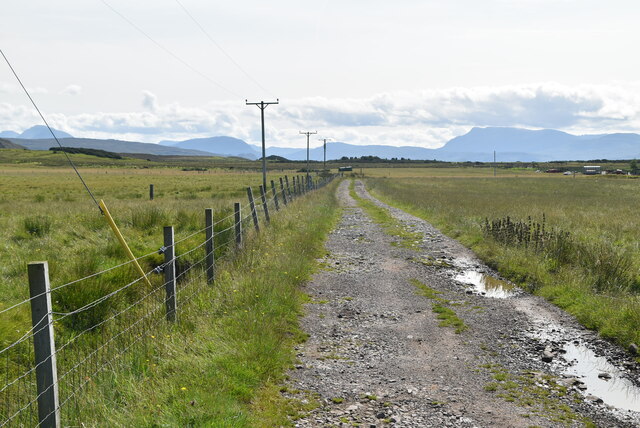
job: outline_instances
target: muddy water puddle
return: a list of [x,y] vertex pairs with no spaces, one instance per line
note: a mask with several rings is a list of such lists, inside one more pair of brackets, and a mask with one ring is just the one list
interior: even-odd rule
[[516,294],[517,288],[513,284],[506,281],[495,278],[487,274],[472,270],[466,270],[454,276],[454,280],[472,286],[475,293],[488,297],[495,298],[505,298],[513,296]]
[[553,366],[561,372],[564,376],[576,378],[580,381],[578,387],[586,397],[591,395],[602,400],[604,404],[623,410],[628,410],[640,413],[640,388],[624,375],[624,371],[611,364],[605,357],[599,356],[586,344],[579,340],[566,340],[573,334],[557,325],[547,325],[539,329],[532,336],[546,342],[556,343],[559,349],[558,355],[554,359]]

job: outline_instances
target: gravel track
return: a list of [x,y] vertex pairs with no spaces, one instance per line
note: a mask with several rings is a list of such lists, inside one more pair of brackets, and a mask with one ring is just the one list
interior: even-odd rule
[[[301,322],[303,330],[309,334],[309,340],[297,348],[299,363],[290,373],[288,391],[299,391],[316,396],[321,405],[294,424],[300,427],[340,426],[457,427],[526,427],[583,426],[582,421],[557,420],[557,413],[543,411],[540,402],[524,408],[518,400],[510,403],[485,387],[494,380],[491,366],[516,376],[526,374],[541,388],[549,388],[543,374],[558,374],[564,360],[557,354],[564,341],[579,340],[591,345],[636,377],[637,368],[622,351],[595,337],[562,311],[540,298],[521,292],[505,299],[492,298],[474,293],[454,278],[465,268],[498,277],[470,251],[456,241],[445,236],[428,223],[370,197],[360,182],[356,182],[356,193],[385,208],[409,230],[423,235],[417,250],[395,245],[400,238],[387,235],[366,214],[349,195],[349,181],[343,181],[337,191],[343,210],[342,218],[326,243],[327,255],[322,261],[327,267],[316,274],[304,290],[313,298]],[[569,394],[551,399],[555,403],[569,405],[575,414],[589,418],[601,427],[623,427],[640,426],[640,413],[613,409],[593,398],[577,401],[579,383],[558,376],[558,381],[568,384]],[[432,310],[432,300],[418,293],[410,279],[416,279],[438,291],[469,328],[457,335],[451,327],[442,327]],[[549,326],[558,326],[561,337],[534,337]],[[543,362],[541,356],[545,349],[553,354],[553,362]]]

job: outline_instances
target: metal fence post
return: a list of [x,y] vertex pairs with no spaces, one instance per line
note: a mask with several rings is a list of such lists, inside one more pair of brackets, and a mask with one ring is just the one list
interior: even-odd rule
[[242,225],[241,208],[241,204],[236,202],[234,205],[235,235],[237,248],[242,246]]
[[282,177],[279,178],[281,191],[284,205],[286,206],[287,204],[287,197],[284,186]]
[[273,180],[271,180],[271,185],[274,202],[274,204],[276,211],[279,211],[279,205],[277,193],[275,184]]
[[149,187],[149,194],[150,200],[154,200],[154,184],[150,184]]
[[174,231],[173,226],[164,226],[164,245],[165,249],[164,254],[164,273],[166,296],[166,318],[168,321],[175,322],[177,318],[177,305],[176,286],[175,263]]
[[31,305],[32,324],[34,333],[33,338],[36,374],[38,414],[39,426],[49,428],[56,428],[60,426],[60,415],[58,389],[57,368],[52,312],[51,295],[47,262],[34,262],[28,264],[28,274]]
[[206,262],[207,281],[210,285],[214,282],[214,278],[215,274],[214,267],[215,262],[214,253],[215,246],[214,245],[214,236],[213,213],[213,209],[207,208],[205,211],[206,241],[205,249],[206,253]]
[[259,232],[259,226],[257,214],[251,187],[247,187],[247,193],[249,201],[251,213],[253,220],[254,225],[256,232]]
[[260,184],[259,188],[261,196],[261,199],[263,206],[265,216],[266,224],[270,224],[270,217],[267,203],[266,194],[266,189],[261,185]]

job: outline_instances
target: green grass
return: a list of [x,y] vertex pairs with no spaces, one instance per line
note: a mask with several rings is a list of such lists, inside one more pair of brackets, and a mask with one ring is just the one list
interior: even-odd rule
[[[277,214],[272,212],[272,224],[256,235],[247,219],[247,246],[236,258],[232,245],[222,245],[231,240],[232,206],[235,201],[246,203],[246,185],[256,188],[261,176],[254,172],[212,170],[202,173],[170,168],[146,169],[82,169],[84,178],[99,199],[104,199],[135,255],[154,253],[140,263],[147,272],[164,260],[156,251],[162,246],[162,227],[174,224],[177,240],[195,234],[175,246],[178,256],[204,241],[204,208],[214,208],[214,221],[225,219],[217,226],[216,257],[219,277],[213,289],[195,275],[203,272],[200,264],[178,281],[179,323],[175,327],[163,322],[163,288],[153,292],[142,282],[128,288],[107,301],[81,313],[65,317],[55,323],[56,345],[71,344],[58,354],[58,371],[62,374],[86,357],[86,362],[60,383],[62,401],[80,384],[88,382],[82,392],[63,407],[63,418],[93,425],[163,425],[268,426],[287,423],[287,416],[306,407],[283,399],[277,389],[285,368],[293,364],[292,346],[305,338],[296,326],[301,303],[306,299],[296,288],[316,267],[315,259],[323,254],[322,240],[336,218],[337,206],[330,188],[301,198]],[[53,288],[128,260],[107,224],[71,171],[30,165],[0,167],[0,232],[3,258],[0,267],[0,310],[28,298],[26,263],[33,260],[48,260]],[[52,292],[54,312],[70,312],[123,286],[138,276],[131,267],[123,267]],[[28,304],[0,315],[0,345],[4,347],[23,335],[31,324]],[[10,363],[0,365],[1,378],[20,373],[31,364],[29,341],[11,350]],[[26,378],[0,398],[0,414],[5,410],[5,399],[17,406],[19,396],[32,397],[33,379]],[[179,259],[184,269],[203,258],[203,247]],[[81,335],[82,331],[121,311],[125,314]],[[162,275],[149,275],[153,287],[162,286]],[[148,184],[155,184],[155,201],[148,201]],[[189,303],[185,298],[193,292],[200,293]],[[107,361],[106,371],[93,372]]]
[[324,238],[337,219],[337,204],[331,190],[309,196],[309,201],[299,201],[272,220],[272,227],[266,228],[237,258],[222,266],[215,287],[204,292],[165,346],[164,357],[159,359],[157,368],[143,376],[133,371],[127,372],[118,380],[121,399],[130,404],[120,408],[108,400],[96,402],[96,409],[109,425],[162,426],[273,426],[288,425],[288,420],[304,409],[300,403],[284,399],[278,392],[286,369],[294,364],[293,345],[305,340],[305,335],[297,326],[303,303],[309,299],[297,288],[317,267],[316,258],[322,255]]
[[422,295],[434,301],[432,305],[432,311],[437,314],[437,319],[442,321],[438,324],[443,327],[453,327],[456,334],[459,334],[468,329],[468,326],[459,318],[454,310],[448,306],[451,305],[450,301],[439,296],[442,293],[430,287],[418,280],[412,278],[409,282],[419,289],[418,294]]
[[[366,184],[376,197],[429,221],[445,233],[473,249],[486,263],[499,270],[502,275],[525,288],[546,298],[575,315],[580,322],[625,346],[632,342],[640,343],[640,295],[639,291],[640,249],[637,238],[640,234],[640,224],[635,220],[637,207],[640,203],[637,180],[599,177],[582,177],[576,180],[563,177],[517,177],[479,178],[457,177],[451,171],[448,177],[426,178],[427,173],[414,168],[398,179],[368,178]],[[509,216],[513,220],[526,220],[530,216],[539,221],[545,215],[547,227],[569,232],[572,242],[579,243],[563,249],[565,256],[560,257],[545,251],[538,251],[520,246],[504,245],[484,235],[480,227],[485,221]]]

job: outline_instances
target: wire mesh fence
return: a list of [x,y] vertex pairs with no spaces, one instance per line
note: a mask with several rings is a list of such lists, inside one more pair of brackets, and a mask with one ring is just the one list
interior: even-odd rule
[[[46,290],[0,310],[0,327],[4,319],[12,319],[10,325],[23,325],[24,329],[10,332],[0,339],[0,426],[40,426],[81,425],[92,416],[86,413],[98,400],[118,401],[118,372],[126,368],[143,372],[151,369],[151,361],[164,353],[162,337],[171,335],[172,323],[166,322],[169,296],[168,288],[174,284],[177,313],[189,306],[207,287],[207,269],[215,269],[207,264],[222,258],[232,258],[239,249],[236,238],[237,223],[233,212],[208,226],[174,240],[170,245],[175,256],[158,264],[158,254],[168,250],[166,245],[155,251],[136,258],[136,262],[144,264],[147,268],[144,277],[133,267],[134,259],[54,287],[47,286]],[[277,199],[290,201],[304,194],[301,177],[296,179],[296,188],[290,189],[283,184],[289,180],[286,176],[281,188],[257,197],[240,207],[240,222],[243,239],[255,235],[254,217],[266,225],[266,209],[275,215]],[[49,333],[55,345],[43,359],[40,339]],[[34,319],[34,303],[47,298],[50,304],[38,319]],[[329,177],[321,182],[307,184],[307,190],[323,187],[334,178]],[[53,407],[42,406],[46,397],[55,397]],[[52,382],[43,381],[43,372],[52,371]],[[168,281],[164,272],[171,265],[174,276]],[[209,244],[206,233],[210,226],[211,231]]]

